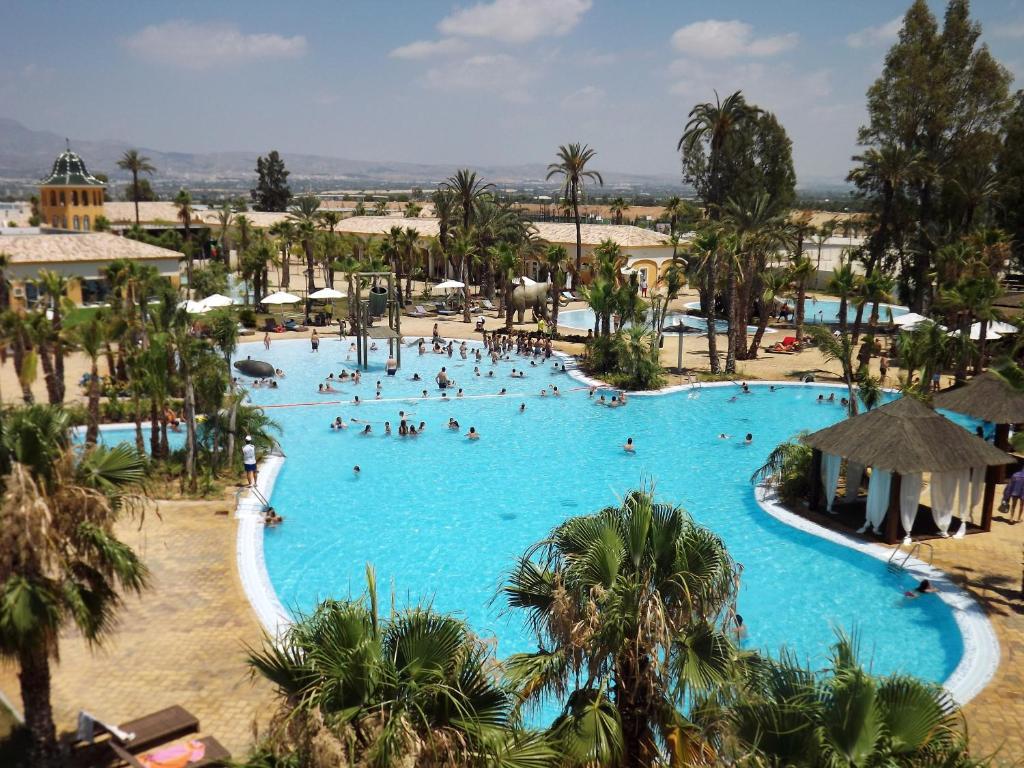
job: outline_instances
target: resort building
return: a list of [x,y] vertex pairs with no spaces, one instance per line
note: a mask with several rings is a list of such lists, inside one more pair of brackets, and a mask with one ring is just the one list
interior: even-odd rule
[[80,156],[68,148],[58,156],[48,177],[41,182],[39,196],[40,217],[42,226],[58,229],[88,232],[93,229],[97,218],[104,215],[104,204],[105,184],[90,174]]
[[110,291],[104,272],[106,267],[117,258],[146,263],[174,285],[178,285],[180,253],[107,233],[62,232],[22,229],[5,231],[19,234],[0,234],[0,252],[10,259],[3,273],[11,285],[9,293],[12,309],[32,308],[42,295],[38,284],[39,270],[51,270],[71,279],[66,294],[76,305],[104,303]]

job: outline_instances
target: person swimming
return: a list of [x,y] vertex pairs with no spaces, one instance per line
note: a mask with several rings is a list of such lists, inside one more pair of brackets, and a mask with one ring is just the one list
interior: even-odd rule
[[751,445],[753,441],[753,437],[752,433],[747,433],[744,439],[744,444],[747,445]]
[[904,592],[904,597],[911,599],[915,599],[924,594],[933,593],[938,591],[928,579],[923,579],[912,592],[909,590]]
[[552,395],[557,397],[561,394],[557,386],[553,386],[552,389]]
[[459,388],[457,392],[457,397],[461,399],[464,395],[463,389]]
[[742,638],[748,633],[742,615],[736,613],[735,618],[735,624],[731,632],[738,638]]
[[540,394],[541,397],[545,397],[547,396],[547,392],[546,389],[541,389],[539,394]]
[[384,436],[392,436],[392,430],[391,425],[389,421],[385,421],[384,426]]
[[506,388],[503,387],[498,394],[501,396],[503,396],[507,394],[507,392]]
[[726,440],[730,439],[730,435],[729,435],[725,433],[720,433],[719,432],[718,439]]
[[410,380],[418,382],[422,380],[419,374],[418,373],[414,373]]
[[525,412],[526,408],[526,406],[525,402],[522,402],[519,407],[519,412],[521,413]]
[[623,446],[623,450],[628,453],[635,453],[635,448],[632,437],[628,437],[626,442]]
[[347,429],[347,424],[343,420],[341,416],[337,416],[335,420],[331,423],[331,428],[335,430],[342,430]]
[[450,417],[448,421],[448,430],[458,430],[460,427],[458,421],[451,417]]
[[372,434],[372,427],[368,422],[363,429],[360,434],[364,436],[368,436]]
[[835,393],[833,392],[834,393],[830,393],[827,399],[828,404],[829,403],[834,403],[835,401]]
[[820,404],[825,402],[824,400],[824,396],[823,394],[819,394],[816,402]]
[[353,473],[356,478],[358,478],[359,477],[361,473],[361,469],[359,465],[355,465],[353,468]]
[[353,405],[360,405],[361,401],[358,395],[354,395],[353,398],[353,402],[352,400]]
[[470,440],[475,440],[479,439],[480,435],[475,429],[475,427],[471,426],[466,434],[466,438]]

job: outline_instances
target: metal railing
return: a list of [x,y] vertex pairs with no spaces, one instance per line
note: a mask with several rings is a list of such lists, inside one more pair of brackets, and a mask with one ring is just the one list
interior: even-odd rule
[[[933,563],[934,553],[934,549],[932,545],[926,542],[920,541],[915,543],[904,553],[902,544],[894,548],[887,561],[887,566],[895,570],[906,570],[906,564],[911,558],[918,557],[923,547],[927,548],[929,553],[927,563],[930,567]],[[897,557],[899,554],[903,554],[903,559],[896,563]]]

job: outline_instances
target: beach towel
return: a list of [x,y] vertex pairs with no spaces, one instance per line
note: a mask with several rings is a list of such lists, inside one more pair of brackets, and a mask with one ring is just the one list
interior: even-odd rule
[[201,741],[191,740],[185,743],[171,745],[142,755],[138,760],[147,768],[185,768],[191,763],[199,762],[205,756],[205,746]]

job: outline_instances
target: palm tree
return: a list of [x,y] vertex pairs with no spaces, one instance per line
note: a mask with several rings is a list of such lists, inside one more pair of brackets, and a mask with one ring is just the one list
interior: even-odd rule
[[220,236],[218,240],[221,257],[225,265],[228,265],[230,260],[227,247],[227,239],[228,233],[234,221],[237,210],[237,204],[233,201],[228,200],[223,202],[217,209],[217,218],[220,229]]
[[388,202],[385,198],[380,200],[377,200],[374,206],[374,215],[379,216],[386,216],[388,213]]
[[139,173],[152,174],[157,169],[150,163],[150,158],[140,155],[137,149],[129,149],[124,152],[117,164],[120,169],[128,171],[132,174],[132,184],[135,215],[135,227],[140,228],[139,203],[140,192],[139,185]]
[[905,766],[972,766],[988,764],[969,753],[966,731],[954,702],[943,689],[902,674],[875,678],[860,665],[856,641],[840,633],[831,655],[831,662],[824,671],[801,666],[793,654],[783,654],[779,660],[764,659],[764,672],[716,717],[724,717],[731,738],[725,743],[724,763],[809,768],[824,766],[900,765]]
[[[855,296],[858,284],[858,276],[854,273],[852,263],[848,257],[841,257],[826,287],[829,293],[836,295],[839,299],[839,329],[842,334],[846,334],[848,329],[848,306],[850,298]],[[851,343],[856,344],[855,340]]]
[[773,269],[761,273],[760,279],[761,293],[758,325],[747,355],[748,359],[755,359],[768,323],[770,312],[778,296],[780,296],[792,282],[791,278],[787,270]]
[[777,445],[768,456],[765,462],[751,477],[751,482],[756,485],[764,485],[773,489],[782,501],[791,504],[797,503],[807,498],[813,450],[802,439],[807,433],[803,432],[795,437]]
[[249,652],[253,674],[263,676],[274,686],[280,699],[268,735],[251,765],[298,765],[320,768],[339,765],[396,766],[488,765],[503,768],[552,765],[556,756],[542,735],[517,729],[514,698],[494,678],[493,648],[476,638],[464,621],[420,607],[380,615],[374,571],[368,566],[368,593],[356,600],[321,602],[311,614],[301,616],[280,641],[267,638],[262,649]]
[[856,377],[854,369],[854,349],[849,335],[845,333],[834,335],[826,327],[819,325],[814,325],[807,330],[818,349],[821,351],[826,362],[838,362],[841,367],[841,375],[848,391],[848,415],[853,416],[858,414],[856,391]]
[[726,194],[723,184],[723,166],[730,141],[745,121],[755,117],[760,111],[746,103],[741,91],[737,91],[728,96],[724,102],[720,101],[716,90],[715,95],[716,101],[698,104],[692,109],[682,135],[677,144],[677,150],[691,155],[698,147],[706,142],[708,146],[708,187],[704,201],[708,215],[713,221],[720,217]]
[[[461,237],[468,237],[483,202],[490,197],[493,185],[478,179],[476,173],[467,169],[459,169],[454,176],[449,177],[439,188],[451,196],[451,201],[461,218]],[[463,243],[460,281],[464,283],[464,321],[470,323],[468,258],[465,247],[466,243]],[[472,256],[479,252],[474,246]]]
[[577,281],[579,281],[582,265],[582,244],[579,208],[580,201],[585,191],[585,183],[590,180],[603,187],[603,178],[599,172],[585,169],[597,152],[587,145],[572,143],[558,147],[557,162],[548,165],[546,179],[558,176],[563,177],[562,193],[571,209],[576,231],[576,258],[573,272]]
[[704,275],[703,302],[706,316],[710,367],[711,374],[718,374],[720,370],[720,362],[717,347],[716,302],[717,286],[717,266],[719,256],[724,244],[724,236],[720,227],[713,224],[698,232],[693,244],[694,261],[698,271]]
[[229,390],[229,418],[227,434],[227,445],[225,455],[227,461],[231,462],[235,454],[236,420],[238,404],[236,396],[236,390],[231,365],[231,358],[237,346],[238,334],[238,325],[234,316],[229,310],[222,310],[215,315],[209,324],[211,334],[214,344],[224,357],[225,369]]
[[34,402],[32,386],[37,376],[38,356],[30,338],[31,324],[28,317],[25,313],[8,309],[0,313],[0,340],[11,348],[12,359],[22,393],[23,403],[30,404]]
[[325,244],[324,263],[326,274],[328,287],[334,288],[334,270],[332,266],[335,259],[335,246],[337,245],[335,235],[335,230],[342,218],[339,212],[333,210],[319,211],[318,218],[320,226],[327,229],[328,237]]
[[498,273],[501,278],[503,290],[503,297],[502,302],[505,313],[506,327],[506,333],[512,334],[514,318],[513,293],[520,269],[520,255],[510,243],[501,242],[491,247],[492,256],[497,265]]
[[460,282],[464,282],[463,295],[463,316],[464,322],[471,322],[471,315],[469,307],[469,264],[477,256],[478,248],[476,234],[472,229],[465,230],[458,228],[450,244],[452,256],[457,259],[459,266]]
[[422,206],[413,201],[409,201],[406,205],[403,211],[403,216],[406,218],[418,218],[422,210]]
[[295,224],[288,219],[277,222],[267,230],[278,238],[278,242],[281,253],[280,266],[280,276],[279,285],[282,290],[287,291],[290,286],[290,248],[297,238]]
[[306,284],[305,316],[309,317],[312,304],[309,294],[315,292],[315,255],[313,246],[319,214],[320,202],[318,198],[312,195],[304,195],[297,198],[296,202],[289,210],[289,219],[294,223],[296,234],[302,245],[306,259]]
[[353,210],[353,216],[358,217],[366,216],[367,212],[365,204],[362,200],[359,200]]
[[0,484],[4,497],[0,509],[0,530],[7,532],[0,553],[0,654],[17,662],[26,726],[30,735],[29,764],[46,768],[62,766],[52,712],[50,664],[58,655],[59,638],[64,628],[74,626],[89,642],[98,643],[111,630],[122,592],[139,592],[146,584],[148,571],[134,552],[114,535],[113,525],[145,478],[146,459],[125,443],[114,448],[92,447],[79,455],[70,445],[68,416],[61,408],[50,406],[29,406],[4,413],[0,443]]
[[733,608],[736,586],[734,565],[719,537],[697,524],[681,507],[656,501],[651,490],[641,489],[628,492],[619,507],[609,507],[590,515],[569,518],[521,556],[502,589],[510,609],[525,611],[526,621],[539,640],[536,652],[514,654],[505,662],[509,683],[526,704],[556,696],[564,706],[548,733],[568,753],[569,764],[636,766],[691,764],[689,759],[703,752],[704,737],[682,713],[681,706],[711,693],[736,674],[738,657],[721,625]]
[[184,244],[187,261],[187,276],[188,286],[187,297],[192,297],[192,289],[194,265],[194,251],[191,239],[191,222],[193,213],[191,196],[187,190],[181,188],[173,201],[178,210],[178,218],[182,223],[185,231]]
[[816,271],[814,264],[805,254],[792,253],[789,271],[789,275],[796,290],[795,307],[794,314],[795,332],[798,339],[803,338],[807,284]]
[[564,273],[568,266],[568,254],[564,246],[556,245],[549,245],[544,251],[544,262],[547,268],[551,285],[552,313],[552,330],[557,334],[558,321]]
[[104,316],[100,311],[75,326],[73,333],[73,338],[76,344],[88,357],[90,364],[90,369],[87,400],[87,428],[85,438],[86,445],[94,445],[98,442],[100,417],[100,380],[98,368],[98,361],[107,342],[107,324]]
[[610,203],[609,208],[611,214],[615,220],[616,224],[621,225],[623,221],[623,213],[630,208],[628,204],[621,196],[613,199]]

